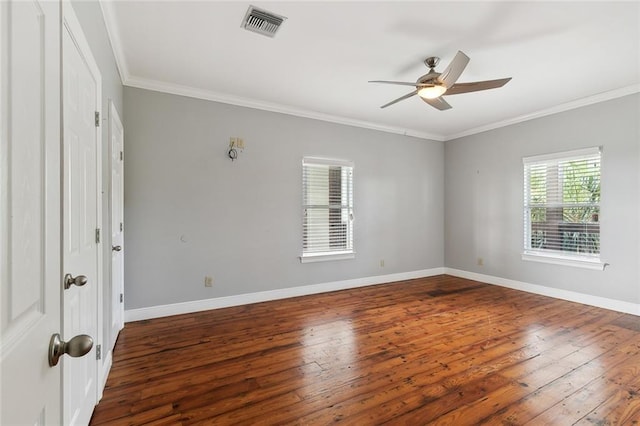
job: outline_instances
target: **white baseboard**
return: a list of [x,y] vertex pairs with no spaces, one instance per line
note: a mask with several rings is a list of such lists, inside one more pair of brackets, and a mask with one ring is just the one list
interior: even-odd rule
[[430,269],[361,278],[288,288],[238,295],[170,304],[127,310],[125,312],[125,322],[129,322],[162,317],[242,305],[301,296],[373,285],[426,277],[444,274],[446,269],[444,267]]
[[113,361],[112,356],[113,351],[111,350],[107,351],[104,362],[100,365],[99,363],[99,381],[98,385],[99,387],[98,392],[98,396],[97,401],[99,402],[102,397],[104,388],[105,388],[109,373],[112,366]]
[[450,268],[444,268],[445,274],[509,288],[546,296],[616,311],[640,316],[640,304],[631,303],[617,300],[564,290],[497,277]]
[[259,292],[179,303],[126,310],[125,315],[125,322],[129,322],[162,317],[242,305],[301,296],[393,282],[445,274],[532,293],[616,311],[640,316],[640,304],[633,303],[548,287],[499,277],[460,270],[452,268],[441,267],[430,269],[361,278]]

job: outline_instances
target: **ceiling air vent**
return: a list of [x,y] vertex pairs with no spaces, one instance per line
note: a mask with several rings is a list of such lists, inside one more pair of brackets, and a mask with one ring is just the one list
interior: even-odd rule
[[286,18],[257,8],[253,6],[250,6],[244,18],[241,26],[247,30],[271,37],[274,37],[280,26]]

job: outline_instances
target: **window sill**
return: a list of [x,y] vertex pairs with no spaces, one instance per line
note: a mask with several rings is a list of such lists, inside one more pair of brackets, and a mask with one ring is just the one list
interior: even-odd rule
[[604,270],[607,265],[606,263],[602,263],[599,259],[595,259],[576,256],[575,257],[569,256],[553,255],[555,254],[544,253],[524,252],[522,255],[522,260],[552,264],[582,268],[596,270]]
[[355,252],[335,252],[333,253],[319,253],[303,255],[299,257],[301,263],[308,263],[328,261],[341,260],[351,259],[355,258]]

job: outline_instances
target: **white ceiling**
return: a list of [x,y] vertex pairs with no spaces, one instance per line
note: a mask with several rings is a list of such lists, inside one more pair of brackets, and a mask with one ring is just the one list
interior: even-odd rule
[[[618,2],[437,2],[433,1],[319,2],[265,2],[249,1],[120,1],[101,4],[124,85],[157,90],[441,140],[448,139],[640,91],[640,1]],[[411,91],[411,87],[367,83],[372,79],[414,81],[428,70],[422,62],[428,56],[442,57],[436,71],[442,71],[460,49],[472,59],[458,82],[514,77],[501,89],[445,97],[454,109],[440,112],[415,97],[381,110],[379,106]],[[273,39],[240,28],[249,3],[288,18]]]

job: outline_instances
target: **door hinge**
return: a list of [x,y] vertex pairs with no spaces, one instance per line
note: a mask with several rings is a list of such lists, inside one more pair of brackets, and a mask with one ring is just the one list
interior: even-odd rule
[[96,238],[96,243],[100,243],[100,236],[101,238],[100,228],[98,228],[96,229],[96,233],[95,240]]
[[120,161],[123,161],[124,157],[123,151],[120,151]]
[[96,360],[101,360],[101,346],[100,344],[96,346]]
[[120,303],[123,303],[123,293],[120,293]]
[[99,127],[100,125],[100,112],[96,111],[95,112],[95,127]]
[[120,232],[123,232],[123,222],[120,222],[120,226],[119,229],[120,227]]

